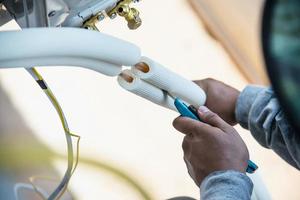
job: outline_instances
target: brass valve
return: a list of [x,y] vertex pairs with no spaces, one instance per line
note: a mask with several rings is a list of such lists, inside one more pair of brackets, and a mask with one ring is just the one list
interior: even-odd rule
[[134,30],[140,27],[142,23],[142,21],[139,15],[139,11],[137,9],[130,7],[130,4],[133,2],[138,2],[138,0],[122,0],[110,11],[109,11],[108,15],[111,19],[112,18],[116,17],[117,14],[122,17],[124,17],[128,24],[129,29]]
[[[124,17],[128,24],[129,29],[134,30],[140,27],[142,23],[142,21],[139,15],[139,11],[137,9],[130,7],[130,4],[134,2],[139,2],[139,0],[120,0],[115,7],[110,10],[107,14],[112,20],[114,18],[118,15],[122,17]],[[104,12],[100,12],[95,15],[91,17],[87,20],[84,22],[83,27],[87,29],[99,31],[96,25],[97,23],[105,18]]]
[[105,17],[103,13],[101,12],[92,17],[83,24],[83,27],[87,29],[99,31],[96,25],[96,23],[104,19]]

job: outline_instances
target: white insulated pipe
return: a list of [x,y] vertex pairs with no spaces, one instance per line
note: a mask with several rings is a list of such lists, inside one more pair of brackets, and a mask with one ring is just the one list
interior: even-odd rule
[[[180,76],[152,60],[146,57],[141,57],[141,51],[136,45],[99,32],[75,28],[32,28],[19,31],[0,31],[0,68],[28,68],[44,66],[76,66],[90,69],[101,73],[108,76],[118,76],[118,83],[125,89],[152,102],[175,111],[173,100],[166,92],[180,98],[188,103],[197,107],[205,104],[206,96],[203,90],[193,82]],[[262,181],[257,176],[251,176],[255,186],[252,199],[267,200],[271,198],[266,194],[266,190]],[[123,66],[133,66],[130,70],[126,70],[121,73]]]
[[[15,31],[8,31],[0,32],[0,68],[29,68],[39,66],[77,66],[87,68],[109,76],[116,76],[120,74],[122,70],[122,66],[135,66],[138,62],[146,63],[150,70],[146,72],[140,70],[136,67],[132,67],[133,74],[143,80],[142,83],[148,89],[153,86],[157,89],[156,92],[145,95],[140,95],[144,92],[141,85],[133,92],[155,103],[174,110],[174,106],[170,104],[170,98],[164,99],[167,92],[197,107],[205,103],[205,95],[199,86],[162,66],[154,61],[145,57],[141,58],[141,50],[135,45],[130,43],[105,34],[94,31],[76,28],[32,28]],[[122,88],[128,83],[124,83]],[[151,83],[150,85],[143,82]],[[158,95],[162,99],[158,99]]]
[[206,95],[204,91],[197,85],[193,82],[170,70],[166,68],[160,64],[147,57],[142,57],[139,63],[131,69],[134,74],[138,77],[147,82],[152,84],[159,88],[168,92],[173,96],[178,97],[190,104],[198,108],[199,107],[205,104],[206,99]]
[[117,76],[121,71],[123,66],[131,66],[135,64],[140,60],[141,54],[140,48],[133,44],[99,32],[76,28],[32,28],[30,29],[24,29],[20,31],[8,31],[0,32],[0,68],[15,68],[19,67],[26,68],[30,68],[36,66],[78,66],[94,70],[109,76]]
[[170,109],[176,111],[176,109],[174,105],[174,99],[168,95],[168,93],[145,81],[140,79],[140,78],[133,74],[132,71],[128,70],[124,70],[118,77],[118,82],[121,87],[130,92],[135,94],[152,102],[159,105]]
[[173,97],[178,97],[185,101],[185,102],[198,108],[200,106],[205,104],[206,99],[206,95],[204,91],[197,85],[193,82],[175,73],[152,60],[146,57],[142,57],[139,63],[133,66],[130,70],[126,70],[121,73],[118,77],[118,84],[126,90],[144,98],[157,104],[176,111],[176,109],[174,106],[174,101]]

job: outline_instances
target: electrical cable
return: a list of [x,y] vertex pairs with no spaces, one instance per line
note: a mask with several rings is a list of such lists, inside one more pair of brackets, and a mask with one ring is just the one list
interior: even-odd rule
[[[67,121],[64,114],[62,109],[56,98],[47,84],[42,77],[35,68],[28,68],[30,69],[26,69],[39,85],[41,88],[45,93],[52,104],[56,110],[58,114],[64,130],[67,143],[68,164],[67,169],[62,180],[55,190],[54,191],[47,199],[51,200],[55,200],[60,198],[64,193],[67,188],[69,181],[75,170],[78,164],[79,156],[79,148],[80,136],[74,134],[70,132]],[[76,158],[74,162],[74,159],[72,137],[76,137],[77,139],[77,143]],[[33,182],[34,178],[33,176],[30,181],[35,191],[38,191]],[[41,196],[44,196],[39,192],[37,193]]]

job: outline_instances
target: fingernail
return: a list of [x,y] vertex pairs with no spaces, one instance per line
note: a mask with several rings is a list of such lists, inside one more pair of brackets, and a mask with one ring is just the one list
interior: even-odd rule
[[204,114],[210,111],[206,106],[200,106],[198,110],[199,113],[203,115]]

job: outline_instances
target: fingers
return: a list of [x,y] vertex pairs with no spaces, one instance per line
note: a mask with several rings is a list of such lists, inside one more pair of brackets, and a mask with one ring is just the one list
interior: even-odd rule
[[224,131],[225,132],[230,131],[232,127],[228,124],[218,115],[210,110],[206,107],[205,106],[201,106],[198,110],[198,114],[201,120],[206,123],[214,127],[216,127]]
[[178,117],[173,121],[173,125],[175,129],[176,129],[182,133],[189,136],[196,135],[201,135],[201,137],[210,136],[214,132],[216,128],[202,122],[198,121],[185,117]]
[[178,131],[183,133],[187,135],[192,134],[197,128],[199,124],[198,125],[198,121],[185,117],[181,117],[181,116],[177,118],[173,121],[173,124],[174,128],[178,130]]
[[215,113],[210,110],[206,107],[205,106],[201,106],[198,110],[198,114],[200,118],[203,122],[198,121],[185,117],[179,117],[174,120],[173,123],[174,128],[186,135],[190,135],[197,134],[201,133],[202,136],[212,134],[214,133],[216,128],[220,129],[221,130],[226,133],[227,132],[232,132],[232,128],[233,127],[228,124],[220,117]]

